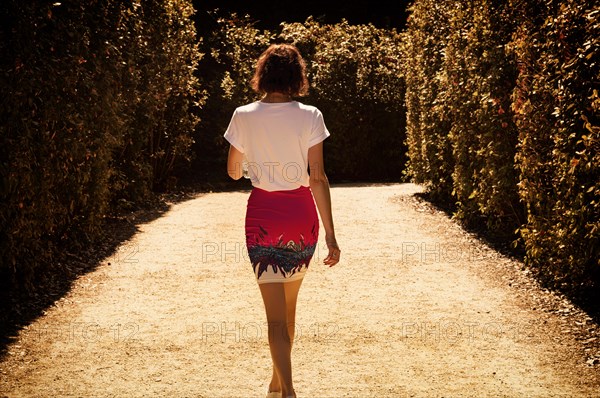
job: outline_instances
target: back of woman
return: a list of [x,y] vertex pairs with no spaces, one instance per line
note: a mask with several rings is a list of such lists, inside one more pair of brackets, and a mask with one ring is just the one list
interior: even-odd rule
[[244,153],[248,167],[249,176],[254,186],[269,191],[295,189],[302,185],[309,186],[308,161],[308,149],[327,138],[330,134],[325,126],[322,114],[317,108],[296,101],[269,103],[258,101],[236,109],[226,135],[230,143]]
[[332,266],[338,263],[341,252],[336,241],[331,206],[330,190],[323,163],[323,141],[330,136],[321,113],[317,108],[295,101],[292,97],[306,94],[308,86],[303,58],[295,47],[286,43],[269,46],[259,59],[252,83],[254,90],[263,95],[262,99],[236,108],[224,137],[231,143],[227,164],[228,174],[236,180],[242,177],[245,165],[253,187],[248,199],[245,223],[246,244],[253,271],[262,296],[267,316],[269,343],[273,365],[273,370],[266,397],[296,397],[292,379],[291,351],[294,338],[297,297],[300,287],[316,248],[319,235],[319,212],[324,228],[328,254],[322,263]]

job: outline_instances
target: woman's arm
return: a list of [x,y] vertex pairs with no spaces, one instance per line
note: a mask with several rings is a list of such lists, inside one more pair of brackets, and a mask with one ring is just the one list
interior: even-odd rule
[[338,263],[341,253],[335,237],[334,224],[333,220],[329,182],[324,170],[323,153],[323,141],[309,148],[308,155],[308,160],[310,172],[309,182],[325,231],[325,240],[329,251],[328,255],[324,260],[325,264],[332,266]]
[[236,180],[240,179],[243,175],[242,165],[243,159],[243,153],[241,152],[232,145],[230,145],[228,156],[227,164],[227,168],[228,174],[232,179]]

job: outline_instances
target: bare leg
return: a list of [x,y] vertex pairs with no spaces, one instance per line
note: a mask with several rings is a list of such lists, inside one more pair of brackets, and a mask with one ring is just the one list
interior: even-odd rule
[[[291,357],[292,347],[294,340],[296,324],[296,304],[302,280],[284,283],[271,283],[260,285],[261,291],[267,312],[267,321],[269,324],[269,345],[271,348],[271,356],[273,359],[273,372],[269,386],[269,391],[282,391],[284,397],[293,394],[293,389],[291,377]],[[272,336],[271,327],[271,322],[269,315],[270,309],[273,313],[271,318],[274,319],[276,311],[283,311],[285,316],[283,321],[279,320],[276,333],[282,335],[286,343],[287,353],[285,356],[289,362],[289,386],[285,388],[286,378],[282,375],[281,370],[276,362],[273,350],[272,338],[278,336]],[[275,308],[275,303],[286,303],[280,308]],[[276,285],[280,287],[269,287],[269,285]],[[283,294],[283,301],[281,298],[280,294]],[[267,305],[267,300],[271,301]]]

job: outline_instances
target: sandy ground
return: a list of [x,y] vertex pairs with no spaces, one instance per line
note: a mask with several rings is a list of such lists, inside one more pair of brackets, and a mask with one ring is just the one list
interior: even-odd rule
[[[536,286],[522,270],[521,264],[496,252],[459,227],[445,215],[413,196],[423,188],[412,184],[333,186],[332,195],[338,241],[342,250],[342,262],[332,269],[321,264],[326,252],[323,236],[300,292],[293,364],[297,397],[600,397],[599,367],[585,362],[592,353],[572,328],[582,328],[594,335],[598,327],[566,301]],[[173,205],[161,218],[139,226],[140,231],[94,271],[79,278],[71,291],[22,332],[0,366],[0,397],[263,397],[271,373],[264,310],[245,250],[243,224],[248,191],[197,194],[193,199]],[[580,315],[566,318],[565,313]]]

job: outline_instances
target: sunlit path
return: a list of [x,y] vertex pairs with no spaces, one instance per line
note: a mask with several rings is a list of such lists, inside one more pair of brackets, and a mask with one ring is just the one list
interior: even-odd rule
[[[534,307],[527,294],[515,288],[519,276],[511,261],[474,239],[444,215],[419,204],[413,194],[422,189],[413,184],[334,186],[332,192],[337,235],[344,260],[334,268],[323,267],[323,236],[300,292],[297,333],[293,356],[296,390],[299,397],[501,397],[598,396],[598,373],[583,362],[581,348],[572,336],[561,332],[561,318]],[[0,397],[262,397],[271,372],[262,302],[245,252],[243,226],[248,191],[204,194],[175,206],[162,217],[140,227],[141,231],[95,271],[80,278],[71,293],[23,332],[0,367]],[[515,277],[510,287],[508,277]]]

